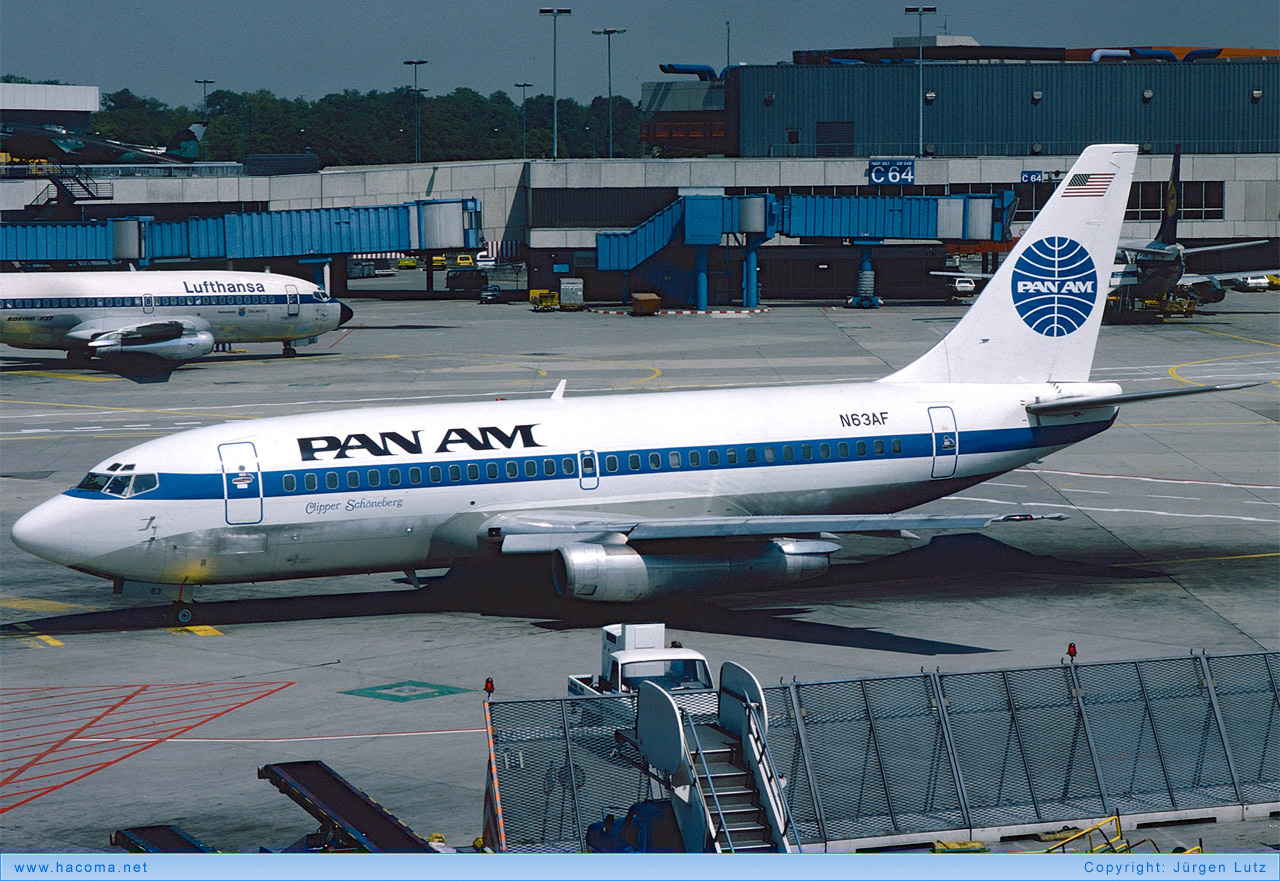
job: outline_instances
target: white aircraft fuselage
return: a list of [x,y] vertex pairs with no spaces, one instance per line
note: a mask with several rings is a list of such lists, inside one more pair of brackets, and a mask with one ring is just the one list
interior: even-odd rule
[[[210,426],[147,442],[93,468],[101,486],[72,489],[23,518],[13,535],[21,546],[78,570],[110,578],[163,583],[223,583],[458,565],[495,551],[486,534],[486,522],[504,512],[620,512],[651,517],[727,517],[895,512],[947,495],[1105,430],[1115,418],[1116,406],[1095,408],[1078,415],[1030,416],[1024,407],[1038,400],[1119,392],[1112,384],[948,384],[943,396],[937,386],[872,382],[761,389],[663,393],[366,409]],[[152,475],[142,493],[136,492],[138,475]]]
[[215,343],[291,341],[313,337],[338,327],[352,316],[349,308],[328,296],[320,286],[290,276],[267,273],[219,271],[152,271],[144,272],[65,272],[0,274],[0,342],[22,349],[62,349],[79,355],[150,354],[176,361],[207,355]]

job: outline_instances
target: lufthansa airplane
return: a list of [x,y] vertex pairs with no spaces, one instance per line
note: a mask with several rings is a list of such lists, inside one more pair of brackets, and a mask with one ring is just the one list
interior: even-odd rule
[[1162,300],[1177,286],[1191,287],[1198,300],[1204,303],[1220,303],[1226,295],[1221,284],[1243,277],[1272,274],[1272,269],[1256,269],[1208,274],[1194,274],[1186,270],[1186,255],[1264,245],[1266,240],[1259,240],[1188,248],[1177,242],[1177,223],[1179,212],[1181,147],[1177,145],[1172,160],[1170,178],[1166,186],[1163,204],[1164,215],[1154,240],[1120,239],[1119,254],[1123,266],[1119,276],[1130,300]]
[[[27,513],[12,526],[13,542],[30,553],[132,589],[184,599],[199,585],[401,570],[416,584],[415,571],[528,553],[562,595],[593,601],[636,601],[696,589],[759,589],[822,574],[836,546],[827,533],[884,533],[921,528],[980,527],[993,520],[1032,519],[1025,515],[920,515],[902,512],[1006,472],[1108,429],[1123,402],[1180,394],[1241,388],[1245,384],[1129,394],[1113,384],[1088,380],[1136,154],[1134,145],[1096,145],[1087,149],[969,312],[945,338],[915,362],[877,382],[565,398],[563,382],[548,399],[376,408],[279,417],[194,429],[132,447],[94,466],[78,485]],[[177,620],[191,621],[191,605],[177,604]]]
[[199,358],[212,352],[216,343],[283,342],[285,356],[295,355],[293,343],[334,329],[352,319],[351,308],[330,298],[323,288],[291,276],[266,273],[222,271],[154,271],[146,272],[61,272],[0,274],[0,342],[22,349],[62,349],[72,362],[86,362],[94,356],[144,354],[178,362]]

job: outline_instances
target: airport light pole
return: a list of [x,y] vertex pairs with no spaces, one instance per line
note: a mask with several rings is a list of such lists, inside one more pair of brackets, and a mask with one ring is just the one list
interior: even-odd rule
[[418,79],[418,67],[429,62],[425,60],[405,60],[402,64],[412,66],[414,74],[413,86],[414,94],[415,127],[414,156],[415,163],[421,163],[420,140],[420,119]]
[[[193,82],[202,85],[203,89],[202,109],[205,116],[208,116],[207,94],[208,90],[208,85],[216,83],[216,81],[209,79],[198,79]],[[204,143],[202,138],[200,145],[201,152],[205,154],[205,158],[207,158],[207,152],[204,148]]]
[[915,14],[918,18],[918,147],[917,156],[923,157],[923,105],[924,101],[923,88],[923,14],[937,14],[937,6],[906,6],[905,15]]
[[613,35],[626,33],[626,29],[614,28],[593,29],[592,34],[606,36],[607,44],[607,62],[609,139],[608,154],[609,158],[613,159],[613,118],[611,70],[611,39]]
[[553,159],[558,158],[558,118],[557,65],[557,30],[558,18],[563,15],[571,15],[571,8],[549,7],[539,8],[539,14],[552,17],[553,23],[553,149]]
[[517,87],[521,88],[522,95],[521,106],[522,136],[522,159],[527,159],[527,137],[526,114],[526,89],[533,84],[529,82],[519,82],[514,84]]

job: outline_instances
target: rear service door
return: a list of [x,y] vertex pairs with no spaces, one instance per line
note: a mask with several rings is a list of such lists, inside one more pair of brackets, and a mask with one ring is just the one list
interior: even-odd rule
[[254,444],[250,442],[220,444],[218,448],[223,472],[226,522],[231,525],[243,525],[261,523],[263,516],[263,502],[262,481]]
[[928,413],[931,426],[933,443],[932,478],[945,478],[953,476],[956,470],[958,457],[958,432],[953,411],[949,406],[929,407]]

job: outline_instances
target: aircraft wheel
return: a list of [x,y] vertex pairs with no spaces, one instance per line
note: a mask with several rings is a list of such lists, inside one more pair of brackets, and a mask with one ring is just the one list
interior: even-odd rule
[[292,358],[296,356],[297,352],[295,348],[286,344],[283,350],[283,356],[287,358]]
[[184,626],[190,624],[194,618],[194,611],[188,603],[174,603],[170,610],[170,618],[176,623]]

